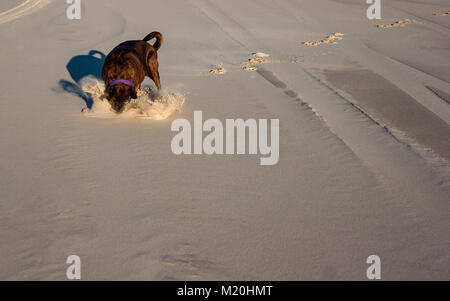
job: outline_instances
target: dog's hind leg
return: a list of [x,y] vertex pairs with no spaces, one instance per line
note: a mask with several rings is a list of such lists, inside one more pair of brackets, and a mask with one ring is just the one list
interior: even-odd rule
[[147,74],[155,83],[155,84],[159,91],[161,88],[159,71],[158,70],[159,66],[158,61],[157,62],[158,58],[157,52],[153,49],[149,49],[149,51],[147,54]]
[[158,69],[154,68],[153,68],[149,70],[151,72],[150,76],[155,83],[155,84],[159,91],[160,89],[161,91],[160,77]]

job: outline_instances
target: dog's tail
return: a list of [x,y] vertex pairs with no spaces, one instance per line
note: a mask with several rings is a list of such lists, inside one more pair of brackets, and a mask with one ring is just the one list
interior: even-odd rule
[[146,42],[147,42],[154,38],[156,38],[156,42],[153,45],[153,46],[157,51],[161,46],[163,41],[163,37],[161,33],[157,32],[153,32],[149,34],[142,40]]

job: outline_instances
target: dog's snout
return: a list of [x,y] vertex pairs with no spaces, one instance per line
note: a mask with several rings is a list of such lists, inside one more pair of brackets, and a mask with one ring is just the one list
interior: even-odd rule
[[114,99],[113,98],[110,102],[112,109],[118,113],[121,113],[123,110],[126,102],[125,101],[121,101]]

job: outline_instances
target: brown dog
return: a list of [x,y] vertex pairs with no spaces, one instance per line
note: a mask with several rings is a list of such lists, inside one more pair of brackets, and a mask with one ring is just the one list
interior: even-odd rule
[[[120,44],[111,51],[106,58],[102,72],[102,76],[105,83],[105,94],[112,107],[116,112],[120,113],[131,98],[136,99],[138,95],[136,91],[140,86],[147,75],[154,81],[157,88],[161,90],[160,78],[158,68],[159,68],[157,51],[161,46],[163,39],[161,33],[157,32],[152,32],[146,36],[143,40],[131,41],[127,41]],[[156,37],[156,41],[152,46],[147,42]]]

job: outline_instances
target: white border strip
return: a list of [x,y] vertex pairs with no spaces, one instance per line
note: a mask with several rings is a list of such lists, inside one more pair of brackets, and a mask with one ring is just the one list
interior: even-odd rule
[[52,0],[26,0],[26,1],[16,7],[1,13],[0,14],[0,24],[6,23],[19,18],[28,14],[32,13],[48,4]]

